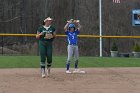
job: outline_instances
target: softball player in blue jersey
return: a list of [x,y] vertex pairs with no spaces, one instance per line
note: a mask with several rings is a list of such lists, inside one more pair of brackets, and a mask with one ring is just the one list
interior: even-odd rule
[[[72,72],[74,73],[79,71],[78,66],[78,60],[79,56],[78,47],[78,36],[77,36],[80,32],[81,26],[78,20],[76,21],[75,21],[71,19],[70,21],[67,21],[67,23],[64,27],[65,34],[67,35],[68,47],[67,45],[68,56],[66,64],[66,73],[72,73],[70,70],[70,65],[73,54],[74,55],[75,61],[75,70]],[[75,25],[77,25],[77,29],[76,26]]]

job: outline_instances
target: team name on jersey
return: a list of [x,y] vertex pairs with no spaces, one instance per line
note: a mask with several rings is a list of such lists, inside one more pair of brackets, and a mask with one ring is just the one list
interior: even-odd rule
[[44,30],[41,32],[47,32],[51,33],[53,31],[51,30]]
[[74,33],[70,33],[68,34],[72,36],[73,35],[77,35]]

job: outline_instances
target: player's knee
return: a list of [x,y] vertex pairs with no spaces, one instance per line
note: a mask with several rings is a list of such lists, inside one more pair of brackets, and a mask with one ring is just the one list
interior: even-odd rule
[[47,60],[45,59],[41,59],[41,62],[45,62]]
[[45,62],[46,61],[46,57],[45,56],[41,56],[41,62]]
[[66,64],[70,64],[72,62],[69,60],[68,59]]
[[73,58],[69,57],[67,58],[67,62],[70,61],[71,61],[71,59]]

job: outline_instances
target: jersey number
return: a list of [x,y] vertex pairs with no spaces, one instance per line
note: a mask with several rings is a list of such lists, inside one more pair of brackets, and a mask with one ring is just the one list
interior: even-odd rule
[[74,36],[72,36],[72,39],[74,39]]

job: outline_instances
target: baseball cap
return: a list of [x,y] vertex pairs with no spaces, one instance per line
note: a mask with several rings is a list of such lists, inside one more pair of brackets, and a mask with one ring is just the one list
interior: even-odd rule
[[54,20],[50,17],[48,17],[43,21],[45,22],[49,20]]
[[72,24],[72,23],[67,26],[70,28],[75,28],[75,24]]

